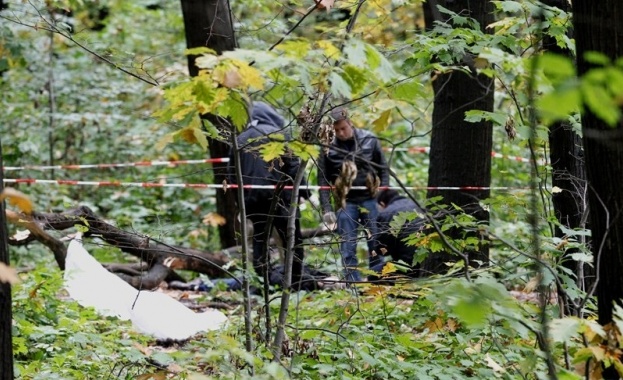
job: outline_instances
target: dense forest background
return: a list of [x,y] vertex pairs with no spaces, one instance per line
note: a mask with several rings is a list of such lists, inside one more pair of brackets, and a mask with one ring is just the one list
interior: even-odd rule
[[[621,296],[618,247],[621,153],[619,108],[623,77],[616,44],[606,42],[622,38],[610,19],[597,22],[599,14],[621,14],[620,7],[608,1],[576,2],[573,14],[567,1],[333,1],[307,2],[88,1],[0,1],[0,103],[0,135],[5,184],[30,198],[14,197],[6,208],[21,214],[22,219],[9,224],[9,263],[20,279],[0,294],[12,307],[9,336],[0,335],[14,353],[4,378],[44,379],[87,378],[393,378],[398,379],[515,378],[615,378],[623,367],[620,356]],[[223,309],[231,317],[227,328],[167,349],[134,332],[127,322],[100,317],[66,298],[58,259],[49,246],[20,236],[32,216],[62,215],[85,205],[103,221],[127,233],[167,245],[214,253],[242,243],[236,232],[236,211],[224,204],[236,191],[222,191],[221,164],[181,161],[224,157],[230,137],[247,121],[242,104],[249,99],[271,102],[286,118],[295,137],[303,130],[295,118],[306,105],[312,112],[315,128],[325,122],[328,109],[346,103],[357,126],[373,131],[380,139],[393,172],[391,183],[431,210],[430,217],[443,209],[453,211],[430,221],[433,232],[413,239],[428,276],[387,286],[367,284],[356,289],[275,294],[266,298],[216,288],[209,292],[172,294]],[[340,273],[336,237],[326,234],[308,239],[306,264],[329,273]],[[100,262],[135,263],[138,259],[94,235],[84,245]],[[288,145],[306,163],[305,180],[314,185],[319,142],[299,143]],[[302,204],[302,227],[313,231],[321,227],[321,210],[313,201]],[[226,269],[258,281],[246,272],[240,249],[228,251]],[[177,274],[188,280],[222,276],[181,269]],[[285,149],[275,141],[261,151],[268,158]],[[46,230],[55,240],[73,231]],[[20,206],[32,204],[34,214]]]

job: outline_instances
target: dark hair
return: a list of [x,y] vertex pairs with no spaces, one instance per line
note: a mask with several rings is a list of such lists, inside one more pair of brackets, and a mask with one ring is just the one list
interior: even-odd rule
[[376,198],[377,203],[382,203],[386,205],[390,204],[394,199],[400,196],[399,192],[398,191],[390,189],[385,189],[381,191],[380,191]]

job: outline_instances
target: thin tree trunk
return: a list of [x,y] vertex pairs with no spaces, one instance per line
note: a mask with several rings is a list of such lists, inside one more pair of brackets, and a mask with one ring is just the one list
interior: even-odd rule
[[[582,118],[583,137],[587,177],[589,185],[588,194],[594,258],[596,258],[597,277],[598,320],[602,324],[607,324],[613,321],[613,307],[615,303],[621,306],[623,297],[623,211],[623,192],[621,188],[621,178],[623,178],[623,124],[620,120],[615,127],[610,127],[585,106]],[[619,0],[573,0],[573,13],[577,55],[578,75],[582,75],[592,68],[590,63],[585,60],[585,52],[600,52],[614,60],[623,56],[623,25],[620,21],[623,17],[623,3]],[[603,372],[604,378],[613,379],[620,378],[613,365]]]
[[[187,46],[188,48],[199,47],[208,47],[220,54],[225,51],[230,51],[236,49],[236,43],[228,0],[211,0],[207,1],[195,0],[181,0]],[[219,233],[222,246],[227,247],[236,245],[236,229],[235,214],[231,211],[236,209],[235,192],[226,192],[219,188],[216,192],[216,199],[217,213],[224,217],[227,223],[219,227]],[[229,153],[229,146],[224,142],[209,138],[209,151],[211,157],[227,157]],[[214,183],[221,183],[227,179],[227,169],[228,163],[214,163]],[[198,75],[198,69],[195,63],[196,56],[188,55],[188,62],[189,74],[194,77]],[[229,127],[229,125],[222,125],[224,121],[210,115],[206,115],[201,117],[219,127]]]
[[[464,121],[466,111],[473,110],[493,111],[493,80],[483,75],[477,75],[472,64],[472,58],[466,55],[463,64],[472,69],[471,73],[456,71],[437,75],[433,82],[433,89],[435,94],[433,115],[428,186],[432,187],[455,186],[465,186],[490,187],[491,175],[492,123],[488,121],[473,123]],[[428,30],[432,29],[435,21],[443,21],[436,5],[438,4],[464,16],[473,18],[479,22],[482,30],[493,21],[492,4],[487,1],[441,1],[429,1],[425,6],[425,19]],[[454,204],[462,208],[466,213],[474,216],[478,222],[488,224],[490,213],[481,207],[480,200],[490,197],[490,189],[462,191],[450,190],[429,190],[428,198],[442,196],[441,203],[448,205]],[[445,253],[436,253],[429,256],[422,265],[424,274],[439,273],[447,268],[444,263],[448,261],[457,261],[458,257]],[[488,244],[479,244],[478,250],[468,251],[470,266],[487,265],[489,259]],[[456,229],[448,232],[449,236],[461,240],[463,231]],[[467,234],[480,239],[479,233],[474,231]]]
[[[0,282],[0,380],[11,380],[14,378],[13,367],[12,335],[12,310],[11,287],[9,283]],[[9,264],[8,239],[5,210],[5,204],[3,200],[0,204],[0,263]],[[0,142],[0,194],[4,188],[4,178],[1,140]]]

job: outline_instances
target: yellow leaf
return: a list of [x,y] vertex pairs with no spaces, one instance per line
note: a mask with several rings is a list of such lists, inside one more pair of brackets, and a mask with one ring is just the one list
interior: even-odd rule
[[384,131],[388,126],[390,122],[391,109],[390,109],[383,111],[379,117],[372,123],[374,126],[373,130],[378,133]]
[[4,189],[0,196],[0,202],[7,198],[10,205],[17,207],[20,211],[26,214],[30,214],[33,209],[33,205],[30,199],[26,195],[19,191],[9,187]]
[[389,262],[387,263],[386,263],[382,269],[381,275],[384,276],[386,276],[397,271],[396,267],[393,263]]
[[162,137],[155,145],[156,150],[162,151],[168,144],[173,143],[174,139],[173,133],[169,133]]
[[340,54],[341,54],[339,49],[332,43],[329,41],[325,40],[321,40],[316,42],[319,48],[323,49],[324,53],[324,54],[327,58],[331,58],[335,59],[339,58]]
[[0,262],[0,283],[4,283],[15,284],[19,282],[20,281],[14,268],[12,268],[8,266],[4,263]]
[[217,213],[210,212],[203,217],[202,223],[206,225],[209,225],[213,227],[224,225],[226,224],[226,220],[224,217]]

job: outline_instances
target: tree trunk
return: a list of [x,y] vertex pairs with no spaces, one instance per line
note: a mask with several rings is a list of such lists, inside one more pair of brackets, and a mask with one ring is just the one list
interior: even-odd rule
[[[596,260],[597,276],[598,319],[601,324],[608,324],[613,320],[613,303],[622,305],[623,291],[623,227],[623,192],[621,188],[621,178],[623,178],[623,125],[620,120],[615,127],[610,127],[585,107],[582,114],[583,136],[587,176],[589,187],[588,195],[594,256]],[[583,58],[586,52],[600,52],[614,60],[623,56],[623,25],[620,21],[623,17],[623,3],[619,0],[573,0],[574,27],[576,39],[578,75],[584,75],[592,66]],[[604,371],[604,378],[620,378],[612,366]]]
[[[428,186],[433,187],[454,186],[489,187],[491,180],[492,123],[488,121],[469,123],[464,120],[466,111],[475,110],[493,111],[493,97],[494,93],[493,80],[485,76],[476,74],[472,62],[472,58],[466,55],[463,64],[471,68],[471,73],[456,71],[437,75],[433,82],[433,89],[435,94],[433,115]],[[493,9],[490,1],[451,1],[440,0],[427,2],[425,6],[425,21],[428,30],[434,27],[434,21],[440,21],[441,15],[436,6],[438,4],[464,16],[473,18],[479,22],[482,30],[493,21]],[[479,201],[490,196],[490,189],[461,191],[451,190],[429,190],[428,198],[439,196],[443,197],[441,203],[448,205],[455,204],[482,223],[489,224],[489,213],[481,207]],[[429,256],[422,265],[423,273],[439,273],[446,269],[445,262],[459,259],[447,253],[436,253]],[[488,265],[489,249],[487,244],[480,244],[477,250],[468,253],[471,266]],[[454,230],[448,233],[450,238],[461,239],[464,231]],[[474,236],[481,239],[478,232],[468,232],[468,236]]]
[[[0,380],[11,380],[14,378],[13,369],[12,331],[12,310],[11,287],[9,283],[0,282]],[[0,263],[9,264],[8,239],[4,201],[0,202]],[[4,188],[3,180],[4,179],[1,140],[0,143],[0,194]]]
[[[187,46],[189,48],[205,46],[214,50],[219,54],[236,49],[236,43],[228,0],[210,0],[206,1],[196,0],[181,0]],[[216,192],[216,199],[217,213],[224,217],[228,223],[218,228],[222,247],[228,247],[236,245],[236,230],[235,213],[231,211],[236,209],[236,195],[234,191],[226,192],[219,188]],[[229,147],[226,143],[213,139],[209,139],[209,151],[211,157],[229,157]],[[214,163],[214,183],[222,183],[227,177],[227,169],[228,163]],[[190,76],[198,76],[198,69],[195,65],[196,56],[188,55],[188,65]],[[210,121],[218,127],[223,121],[209,115],[205,115],[204,119]]]
[[[558,187],[561,191],[552,194],[552,201],[554,209],[554,214],[559,223],[569,229],[587,229],[586,182],[586,176],[584,164],[584,154],[581,136],[573,130],[571,125],[567,122],[556,122],[549,127],[549,134],[550,160],[552,168],[552,187]],[[577,284],[583,290],[590,290],[595,280],[595,274],[593,268],[586,263],[573,261],[569,256],[573,253],[578,252],[578,249],[570,249],[565,252],[562,265],[577,275]],[[545,35],[543,42],[544,50],[572,58],[572,52],[557,45],[555,38]],[[545,0],[544,4],[556,7],[566,12],[570,12],[570,4],[565,0]],[[576,315],[581,310],[575,310],[572,300],[565,300],[564,293],[561,292],[567,315]],[[555,237],[563,238],[565,234],[558,226],[555,230]]]

